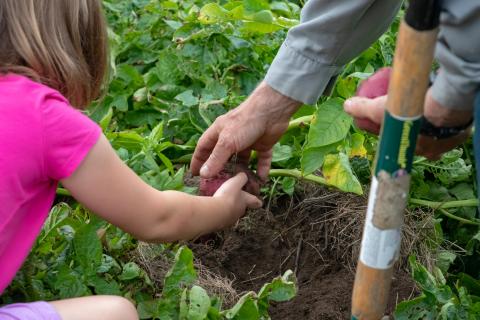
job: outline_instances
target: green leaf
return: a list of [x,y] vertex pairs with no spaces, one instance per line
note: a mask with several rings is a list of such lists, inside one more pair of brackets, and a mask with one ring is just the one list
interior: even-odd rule
[[181,246],[178,250],[175,257],[174,263],[172,267],[166,275],[164,280],[163,295],[167,297],[176,296],[180,296],[181,292],[183,291],[183,287],[193,284],[197,277],[194,267],[193,262],[193,254],[191,250],[185,246]]
[[308,148],[304,149],[302,153],[301,161],[302,173],[303,175],[307,175],[312,173],[318,169],[323,165],[325,156],[328,154],[336,152],[339,145],[339,143],[333,143],[333,144],[320,147]]
[[188,289],[186,288],[185,288],[182,293],[180,300],[179,319],[182,320],[187,320],[188,318],[188,310],[189,312],[187,301],[187,293]]
[[357,178],[352,171],[349,160],[347,155],[343,153],[332,155],[327,155],[325,158],[322,170],[325,179],[329,185],[334,186],[345,192],[350,192],[361,195],[363,192],[361,185]]
[[459,273],[458,275],[459,281],[459,285],[465,287],[470,293],[475,295],[480,296],[480,280],[478,280],[467,274],[463,273]]
[[369,160],[367,158],[355,156],[356,157],[354,157],[350,159],[350,164],[355,175],[359,180],[362,184],[368,184],[371,180],[372,173]]
[[290,16],[291,12],[291,11],[287,3],[279,1],[273,1],[270,6],[273,11],[275,11],[279,12],[283,15],[288,16]]
[[152,130],[148,137],[149,142],[155,145],[159,143],[163,136],[163,122],[159,122]]
[[437,320],[437,315],[436,306],[429,301],[426,297],[422,296],[408,301],[401,302],[398,304],[394,313],[395,317],[395,320],[409,320],[413,319],[432,320]]
[[[458,306],[454,303],[451,301],[449,301],[441,307],[439,314],[439,319],[446,320],[456,320],[463,319],[458,316]],[[466,318],[462,318],[466,320],[468,319]]]
[[273,148],[273,152],[272,161],[274,163],[283,161],[288,160],[292,157],[292,149],[290,146],[286,145],[281,145],[280,143],[276,143]]
[[356,90],[356,80],[352,77],[347,77],[337,81],[336,87],[336,91],[341,98],[347,99],[354,95]]
[[153,300],[149,300],[151,301],[143,301],[137,304],[137,311],[139,315],[140,319],[154,319],[158,312],[157,313],[158,306],[158,302]]
[[122,64],[117,66],[117,70],[116,77],[122,80],[123,80],[125,86],[139,86],[143,84],[143,78],[140,74],[138,70],[133,66],[128,64]]
[[122,294],[120,288],[118,284],[114,279],[109,282],[102,278],[98,277],[94,277],[91,281],[91,286],[92,284],[95,288],[95,293],[98,295],[115,295],[119,296]]
[[278,302],[282,302],[290,300],[295,296],[297,292],[296,281],[294,274],[291,270],[287,270],[283,275],[272,280],[272,282],[264,285],[259,292],[258,296],[260,300],[265,299]]
[[228,11],[216,3],[209,3],[205,5],[200,9],[198,20],[198,21],[203,24],[211,24],[220,22],[225,20],[228,19]]
[[329,145],[344,139],[348,132],[353,121],[351,117],[343,111],[343,100],[337,98],[328,100],[320,106],[314,116],[310,125],[310,129],[308,135],[308,142],[306,148],[311,148]]
[[282,29],[283,27],[279,25],[274,24],[257,22],[253,21],[245,21],[243,25],[240,30],[243,33],[259,33],[261,34],[272,33]]
[[37,244],[40,244],[48,238],[68,217],[70,213],[71,209],[67,204],[63,203],[59,203],[51,209],[47,219],[44,224],[40,235],[38,241],[37,239]]
[[182,102],[182,104],[188,107],[190,107],[198,104],[199,103],[199,99],[193,95],[193,91],[191,90],[187,90],[176,96],[175,99],[181,102]]
[[299,20],[295,19],[290,19],[283,17],[278,17],[276,20],[276,24],[281,26],[285,28],[290,28],[295,26],[299,24]]
[[123,148],[129,151],[138,152],[143,149],[145,138],[135,132],[123,131],[125,132],[120,132],[110,133],[106,134],[107,138],[112,141],[111,142],[114,148],[117,149]]
[[138,278],[142,275],[142,269],[134,262],[127,262],[123,267],[122,273],[119,277],[120,280],[130,280]]
[[293,195],[295,189],[296,179],[289,177],[284,177],[281,182],[281,184],[283,191],[287,194],[291,196]]
[[103,116],[101,120],[99,122],[100,127],[101,127],[103,132],[105,132],[110,124],[110,123],[112,119],[113,113],[113,109],[111,108],[109,108],[108,111],[105,116]]
[[243,0],[243,5],[246,11],[249,12],[257,12],[263,10],[267,10],[269,9],[269,5],[267,1],[263,0]]
[[251,16],[251,19],[255,22],[257,22],[265,24],[272,24],[274,20],[274,17],[271,11],[269,10],[264,10],[257,12]]
[[480,231],[478,231],[468,242],[466,246],[466,250],[468,254],[473,254],[475,246],[480,242]]
[[54,289],[58,291],[58,296],[62,299],[78,297],[83,296],[91,294],[85,284],[81,280],[80,275],[73,271],[66,265],[62,265],[60,269],[55,278],[54,285]]
[[120,95],[116,95],[110,104],[110,107],[114,107],[119,111],[124,112],[128,111],[128,102],[129,94],[118,94]]
[[169,158],[162,153],[157,151],[156,153],[157,155],[170,173],[171,175],[175,175],[174,168],[173,164]]
[[451,264],[453,263],[457,256],[456,254],[450,251],[444,250],[440,250],[437,256],[437,262],[436,264],[444,274],[445,273],[447,272]]
[[73,241],[75,252],[75,259],[83,268],[84,272],[88,275],[95,274],[98,268],[102,263],[102,247],[101,242],[96,233],[97,229],[94,223],[88,223],[83,226],[76,231]]
[[148,90],[146,87],[142,87],[134,92],[133,96],[133,100],[138,103],[146,101],[148,97]]
[[461,200],[467,199],[471,199],[475,198],[475,196],[473,190],[473,186],[467,183],[463,182],[458,184],[452,188],[449,189],[449,192],[454,195],[456,199]]
[[198,286],[193,286],[190,291],[189,296],[189,301],[188,320],[202,320],[206,318],[211,305],[210,298],[207,293],[204,289]]
[[237,303],[230,309],[223,312],[226,319],[243,320],[258,320],[260,315],[255,299],[255,293],[249,292],[241,297]]
[[[411,256],[409,259],[410,264],[412,268],[413,277],[424,293],[433,297],[439,302],[444,304],[452,298],[453,294],[451,290],[448,286],[441,283],[431,274],[428,271],[425,267],[416,261],[415,257]],[[436,272],[441,272],[438,268]],[[442,278],[441,281],[445,281]],[[441,277],[443,278],[443,274]]]

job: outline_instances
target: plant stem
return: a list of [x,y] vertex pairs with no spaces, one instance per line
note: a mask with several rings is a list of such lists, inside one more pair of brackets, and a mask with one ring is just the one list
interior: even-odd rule
[[474,225],[480,226],[480,223],[467,219],[457,216],[444,209],[448,208],[469,207],[474,207],[478,206],[478,199],[473,199],[461,200],[445,202],[437,202],[419,199],[410,198],[409,203],[432,208],[432,209],[437,210],[442,214],[449,218],[456,220],[465,224]]
[[309,125],[312,120],[313,116],[314,115],[310,115],[306,116],[300,117],[290,121],[287,131],[300,127],[300,126]]
[[452,219],[456,220],[465,224],[480,226],[480,222],[476,222],[463,218],[457,216],[452,214],[445,210],[440,208],[439,211],[440,212],[444,215]]
[[416,205],[429,207],[435,209],[445,209],[449,208],[466,207],[474,207],[478,206],[478,199],[472,199],[462,200],[443,202],[438,202],[419,199],[411,198],[410,197],[409,202],[410,204],[414,204]]
[[300,170],[294,169],[271,169],[269,173],[270,177],[279,177],[277,176],[292,177],[301,180],[313,182],[318,184],[329,185],[324,178],[311,174],[304,176],[302,174]]
[[60,188],[57,188],[56,193],[57,195],[62,196],[67,196],[71,197],[72,196],[70,192],[66,189],[62,188],[58,187]]

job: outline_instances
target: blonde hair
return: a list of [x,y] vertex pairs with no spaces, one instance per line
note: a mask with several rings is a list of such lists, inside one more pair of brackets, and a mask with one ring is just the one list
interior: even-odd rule
[[0,72],[5,73],[11,72],[25,75],[53,88],[61,92],[76,108],[85,108],[90,102],[99,97],[107,66],[107,32],[100,0],[0,0]]

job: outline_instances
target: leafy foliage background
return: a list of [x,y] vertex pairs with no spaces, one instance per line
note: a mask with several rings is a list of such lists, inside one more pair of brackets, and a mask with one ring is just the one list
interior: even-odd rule
[[[262,79],[290,27],[298,23],[302,1],[227,1],[213,2],[201,0],[171,1],[145,0],[103,0],[109,26],[111,67],[105,96],[91,107],[89,115],[99,123],[120,157],[149,184],[160,190],[174,189],[192,193],[197,191],[182,184],[196,141],[214,119],[241,103]],[[197,285],[192,252],[183,245],[158,245],[156,253],[172,260],[173,266],[165,278],[161,296],[157,295],[151,280],[143,269],[132,260],[131,253],[138,244],[131,236],[97,218],[68,197],[68,192],[60,188],[58,202],[52,210],[34,249],[13,283],[0,299],[1,303],[56,299],[95,294],[112,294],[125,296],[135,302],[142,319],[268,319],[268,302],[292,299],[296,292],[295,280],[290,271],[268,283],[257,293],[251,292],[243,296],[233,308],[224,311],[221,301]],[[410,206],[428,208],[434,216],[436,233],[430,246],[438,262],[433,270],[428,270],[411,257],[412,274],[423,292],[421,296],[399,305],[396,312],[397,319],[417,319],[421,314],[427,319],[477,319],[480,315],[479,248],[480,234],[472,156],[472,144],[468,143],[446,154],[441,160],[432,163],[421,157],[415,159]],[[378,139],[355,128],[350,117],[343,112],[343,100],[355,94],[358,83],[383,66],[391,65],[399,22],[403,15],[401,11],[390,29],[368,49],[347,65],[339,76],[331,96],[321,98],[317,105],[304,105],[294,116],[287,132],[274,149],[271,183],[263,191],[269,195],[294,194],[296,182],[301,179],[361,195],[369,180]]]

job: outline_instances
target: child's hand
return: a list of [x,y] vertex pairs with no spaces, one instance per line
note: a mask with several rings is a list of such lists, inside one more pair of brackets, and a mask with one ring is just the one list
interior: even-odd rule
[[213,197],[224,202],[225,209],[228,213],[229,219],[228,217],[227,225],[231,225],[244,215],[247,208],[260,208],[262,205],[262,201],[255,196],[242,190],[243,186],[247,183],[248,179],[245,173],[241,172],[232,178],[226,181],[215,193]]

